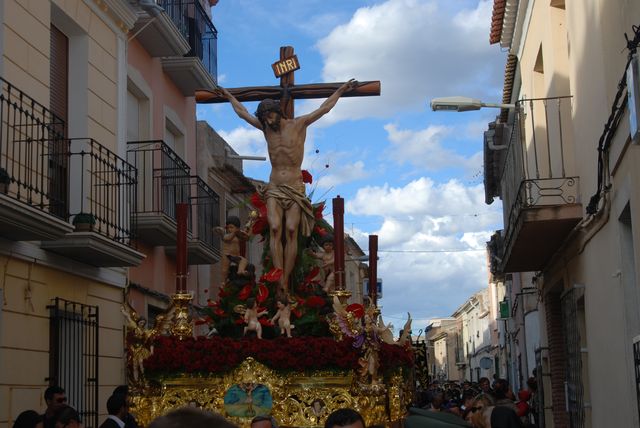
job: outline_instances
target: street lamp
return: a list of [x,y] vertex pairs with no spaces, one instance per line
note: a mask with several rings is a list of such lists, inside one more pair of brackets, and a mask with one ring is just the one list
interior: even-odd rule
[[515,104],[485,103],[480,100],[466,97],[455,96],[453,97],[433,98],[431,102],[431,107],[433,111],[454,111],[461,112],[478,110],[484,107],[501,108],[511,109],[515,108]]

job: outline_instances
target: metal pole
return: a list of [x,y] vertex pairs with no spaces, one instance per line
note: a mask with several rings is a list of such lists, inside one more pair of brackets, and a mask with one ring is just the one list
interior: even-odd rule
[[338,196],[332,200],[333,207],[334,227],[334,266],[335,288],[338,291],[345,291],[344,252],[344,199]]
[[373,305],[377,308],[377,263],[378,241],[378,235],[369,235],[369,288],[370,298]]

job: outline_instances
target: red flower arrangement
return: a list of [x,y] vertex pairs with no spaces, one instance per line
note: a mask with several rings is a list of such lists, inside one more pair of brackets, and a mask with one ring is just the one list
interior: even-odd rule
[[[182,340],[172,337],[163,336],[156,339],[154,346],[154,352],[145,362],[146,373],[152,377],[171,376],[181,373],[214,374],[223,373],[236,367],[247,357],[251,357],[275,370],[285,370],[304,371],[330,369],[345,370],[352,370],[358,367],[359,350],[353,347],[353,340],[347,339],[338,342],[331,338],[313,338],[309,337],[279,338],[271,340],[257,340],[249,338],[235,339],[216,337],[209,338],[201,337]],[[384,344],[380,348],[381,369],[384,372],[413,365],[413,353],[401,346]]]

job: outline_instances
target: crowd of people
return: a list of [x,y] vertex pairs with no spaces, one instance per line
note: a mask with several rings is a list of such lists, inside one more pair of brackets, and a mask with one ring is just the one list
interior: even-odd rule
[[449,422],[455,427],[457,421],[464,421],[476,428],[518,428],[522,427],[533,428],[538,427],[537,400],[537,383],[534,377],[529,378],[526,389],[518,390],[517,397],[506,379],[495,378],[492,383],[488,378],[483,377],[476,383],[465,381],[461,383],[450,382],[442,383],[435,381],[425,389],[418,392],[418,409],[413,409],[413,413],[430,416],[433,411],[445,416],[439,416],[440,421]]
[[[497,378],[491,383],[488,378],[482,378],[476,383],[465,381],[461,383],[435,381],[422,390],[418,391],[416,407],[411,407],[403,423],[406,428],[450,427],[461,426],[480,428],[534,428],[538,425],[537,404],[537,386],[533,377],[527,381],[527,388],[518,391],[517,398],[506,380]],[[52,386],[46,389],[44,396],[47,408],[42,415],[34,410],[25,410],[14,420],[13,428],[80,428],[82,424],[81,416],[77,410],[68,405],[65,390],[57,386]],[[180,428],[184,427],[203,428],[236,428],[235,424],[227,420],[223,416],[193,408],[181,408],[155,419],[148,428]],[[138,424],[129,411],[128,389],[126,385],[116,387],[106,403],[106,408],[108,415],[99,428],[138,428]],[[355,410],[346,408],[334,411],[326,419],[324,428],[367,428],[363,417]],[[255,416],[251,423],[251,428],[278,428],[277,421],[271,416]]]
[[[51,386],[46,389],[44,395],[46,406],[45,412],[41,414],[34,410],[27,410],[20,413],[14,422],[13,428],[82,428],[82,420],[78,411],[67,404],[67,397],[64,389],[57,386]],[[222,415],[192,407],[184,407],[172,411],[155,419],[150,423],[149,428],[238,428],[235,424],[226,419]],[[108,415],[99,428],[139,428],[137,421],[129,412],[129,405],[128,388],[125,384],[116,388],[106,402],[106,407]],[[357,411],[347,408],[334,411],[327,417],[324,428],[367,428],[364,419]],[[271,416],[257,416],[251,420],[251,428],[279,428],[275,418]],[[374,425],[368,428],[381,428]]]

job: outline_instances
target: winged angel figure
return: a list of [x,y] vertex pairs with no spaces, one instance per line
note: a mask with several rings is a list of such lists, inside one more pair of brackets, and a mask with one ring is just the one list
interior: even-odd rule
[[360,367],[358,373],[361,380],[374,384],[378,384],[379,352],[382,342],[393,345],[404,346],[410,337],[411,319],[410,313],[398,341],[394,340],[390,326],[386,326],[379,315],[377,308],[370,306],[365,310],[361,317],[357,317],[353,311],[349,311],[340,302],[334,295],[333,304],[334,313],[329,324],[332,332],[337,340],[341,340],[346,336],[354,339],[353,346],[362,350],[359,360]]
[[128,358],[132,376],[135,383],[140,383],[144,378],[144,360],[153,355],[153,343],[156,337],[166,332],[172,319],[175,308],[172,304],[166,311],[156,316],[153,328],[146,328],[147,324],[147,319],[138,315],[138,314],[128,302],[127,297],[121,307],[121,311],[127,321],[127,327],[131,333],[127,344],[128,350]]

